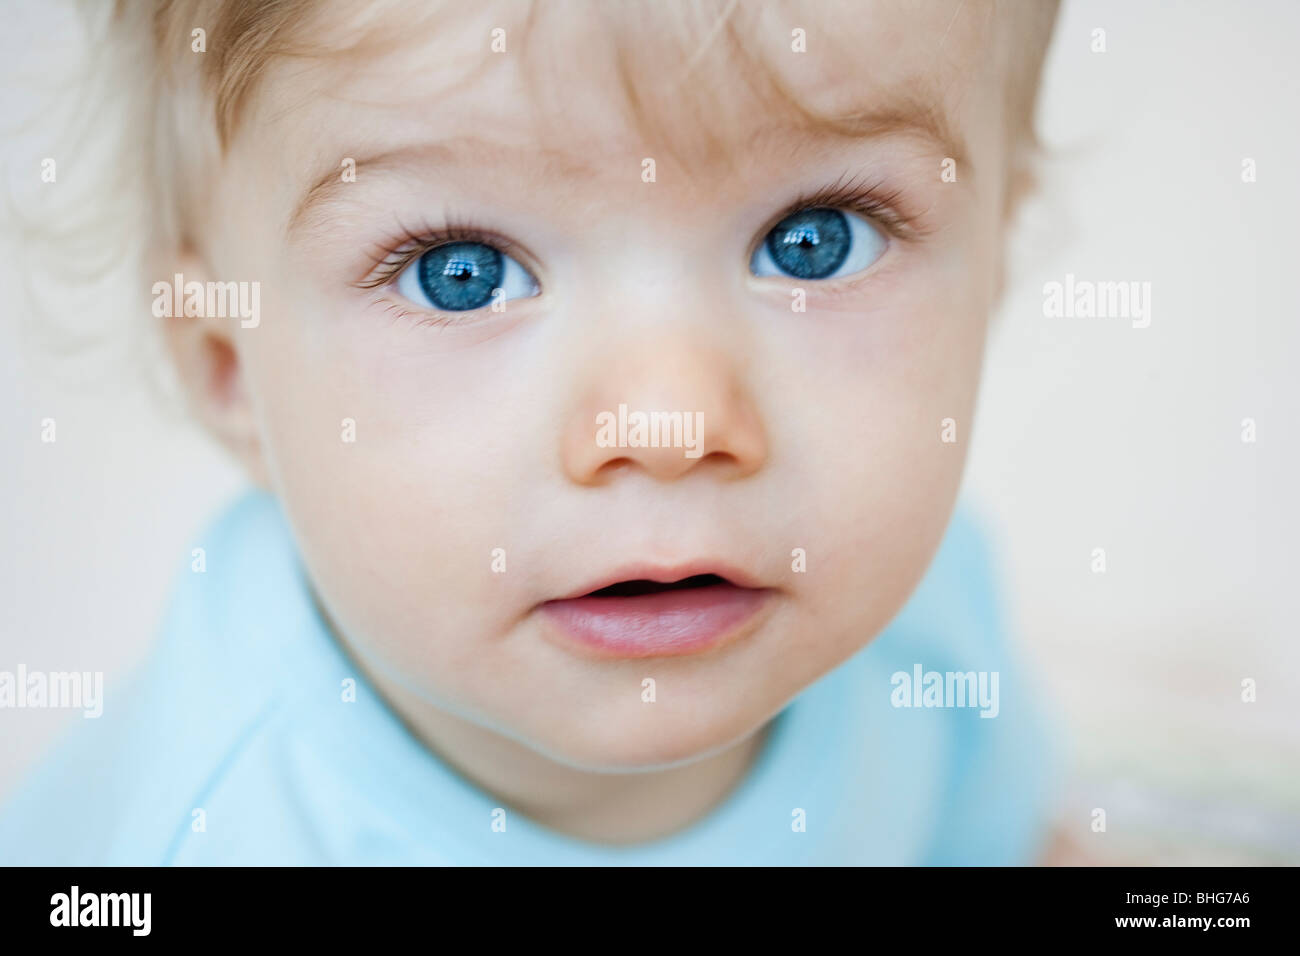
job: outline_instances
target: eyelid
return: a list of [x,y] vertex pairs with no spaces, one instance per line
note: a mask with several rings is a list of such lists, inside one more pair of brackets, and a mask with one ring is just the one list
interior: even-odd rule
[[425,309],[406,302],[387,301],[383,308],[383,312],[398,321],[408,321],[419,327],[433,327],[440,328],[452,326],[471,325],[479,321],[483,321],[482,310],[468,310],[461,312],[444,312]]
[[355,284],[357,288],[366,289],[382,288],[392,282],[412,263],[431,250],[453,242],[477,242],[493,247],[508,257],[516,259],[533,277],[540,291],[541,283],[531,255],[516,241],[502,234],[459,220],[448,219],[444,225],[438,226],[423,225],[414,229],[399,223],[397,232],[385,240],[376,243],[367,255],[369,267],[365,277]]
[[924,237],[929,231],[902,203],[903,191],[889,187],[881,181],[865,177],[848,178],[842,177],[834,183],[801,195],[775,215],[760,229],[748,253],[750,259],[771,230],[786,217],[815,208],[833,208],[852,212],[872,221],[890,236],[905,240],[914,240]]

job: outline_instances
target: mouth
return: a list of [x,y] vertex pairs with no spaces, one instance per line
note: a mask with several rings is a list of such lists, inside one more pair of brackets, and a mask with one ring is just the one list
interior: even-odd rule
[[565,640],[599,656],[631,658],[686,655],[716,647],[746,631],[774,594],[771,589],[753,585],[744,575],[704,569],[641,569],[584,592],[542,604],[540,610]]

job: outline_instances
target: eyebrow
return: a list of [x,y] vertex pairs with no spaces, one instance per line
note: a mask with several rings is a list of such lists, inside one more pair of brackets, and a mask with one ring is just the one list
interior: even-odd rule
[[[545,147],[514,147],[476,137],[460,137],[455,139],[395,147],[355,160],[356,176],[360,178],[364,171],[370,173],[404,171],[416,168],[434,169],[438,167],[500,165],[513,160],[536,175],[546,174],[579,181],[596,176],[597,168],[569,152]],[[317,179],[298,201],[290,217],[287,231],[292,234],[302,226],[312,210],[328,204],[346,192],[354,183],[343,180],[341,163]]]
[[934,104],[906,95],[902,102],[885,108],[870,108],[851,110],[836,116],[813,121],[814,128],[825,128],[838,135],[853,139],[870,139],[901,135],[917,137],[937,148],[944,158],[953,158],[961,167],[969,167],[968,151],[964,139],[950,124],[946,111]]
[[[600,168],[566,150],[543,147],[516,147],[471,136],[436,142],[395,147],[354,161],[357,175],[434,168],[441,166],[489,166],[514,161],[535,176],[548,175],[576,182],[589,181],[599,174]],[[922,140],[970,171],[964,140],[953,130],[943,110],[904,93],[892,105],[858,108],[826,116],[804,115],[803,131],[845,141],[906,136]],[[355,184],[342,179],[342,163],[321,175],[303,194],[290,216],[287,232],[291,235],[301,228],[312,212],[336,200]],[[749,153],[761,139],[791,134],[788,122],[766,126],[755,133],[744,148]]]

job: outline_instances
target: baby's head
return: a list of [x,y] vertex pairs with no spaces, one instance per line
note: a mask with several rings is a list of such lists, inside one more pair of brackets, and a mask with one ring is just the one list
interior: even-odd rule
[[257,283],[257,313],[160,319],[201,420],[284,505],[322,611],[363,670],[436,747],[439,726],[484,726],[566,766],[608,770],[665,766],[715,752],[753,732],[803,688],[868,643],[903,605],[935,553],[954,504],[969,438],[988,315],[999,294],[1007,219],[1027,181],[1037,78],[1056,9],[1052,2],[648,3],[379,4],[374,6],[198,1],[161,4],[148,27],[159,64],[151,175],[158,188],[149,280]]

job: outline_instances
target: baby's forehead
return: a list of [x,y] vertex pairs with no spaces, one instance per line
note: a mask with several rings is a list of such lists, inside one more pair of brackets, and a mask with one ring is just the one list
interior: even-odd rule
[[323,144],[336,136],[353,143],[480,139],[537,148],[539,160],[564,152],[579,157],[654,155],[686,165],[731,162],[773,130],[807,127],[850,135],[872,126],[890,125],[930,134],[949,156],[963,151],[958,113],[971,94],[986,19],[963,12],[959,4],[859,0],[855,4],[726,4],[502,3],[447,9],[403,1],[362,22],[326,5],[313,29],[315,55],[284,59],[266,74],[262,116],[309,130]]

